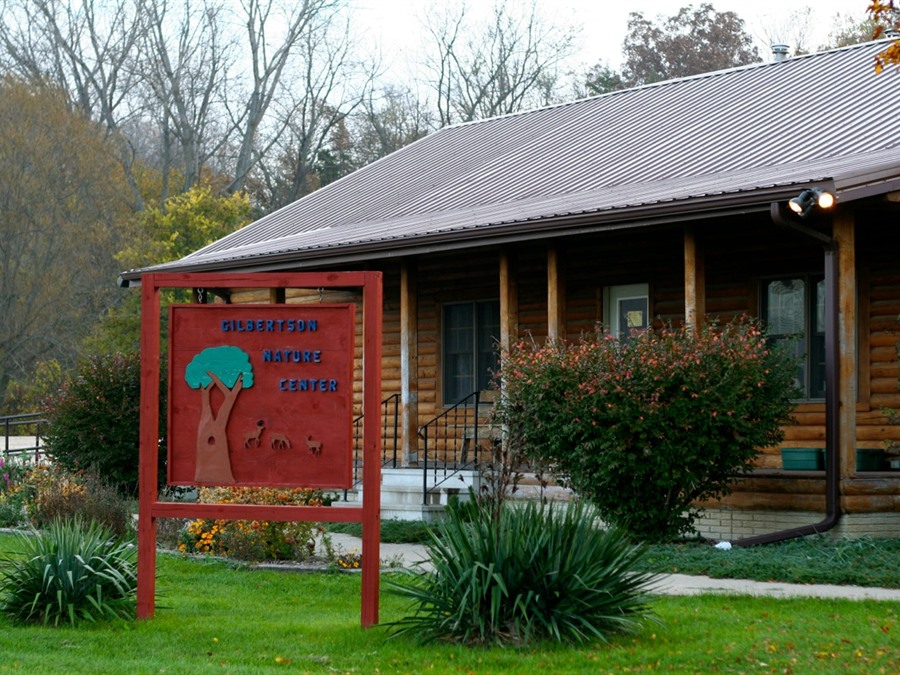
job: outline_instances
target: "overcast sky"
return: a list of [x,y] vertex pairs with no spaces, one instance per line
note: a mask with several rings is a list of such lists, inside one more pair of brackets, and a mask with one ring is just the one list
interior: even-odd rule
[[[676,14],[679,8],[689,5],[700,6],[701,0],[637,0],[631,3],[617,0],[536,0],[544,13],[560,22],[571,22],[581,27],[581,49],[573,64],[591,65],[602,59],[617,69],[621,64],[621,52],[629,11],[639,11],[649,18],[661,15],[666,17]],[[776,33],[790,32],[788,26],[791,14],[811,6],[807,49],[815,49],[825,41],[831,29],[836,14],[864,19],[868,0],[818,0],[814,2],[799,0],[711,0],[716,11],[735,11],[745,22],[748,32],[757,38],[762,57],[766,59],[769,51],[766,38]],[[449,0],[350,0],[355,9],[354,20],[365,26],[364,35],[384,46],[384,57],[396,67],[401,67],[405,59],[415,59],[422,33],[421,19],[430,7],[446,5]],[[491,6],[490,0],[469,0],[469,5],[474,8]],[[510,4],[527,6],[529,0],[509,0]],[[791,35],[784,35],[780,41],[792,43]]]

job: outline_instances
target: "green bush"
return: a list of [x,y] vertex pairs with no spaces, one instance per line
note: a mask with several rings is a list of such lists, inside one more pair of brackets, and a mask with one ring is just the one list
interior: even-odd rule
[[[139,354],[112,354],[94,357],[83,363],[75,373],[66,377],[58,392],[45,400],[46,415],[49,423],[46,440],[49,453],[56,462],[72,471],[85,470],[98,474],[124,494],[135,497],[138,487],[141,367]],[[165,386],[160,387],[160,431],[165,430]],[[164,453],[159,452],[159,481],[165,480]]]
[[42,528],[58,520],[81,520],[85,522],[96,521],[118,537],[123,538],[132,534],[134,529],[129,503],[117,491],[94,474],[85,472],[74,473],[55,465],[40,464],[34,467],[25,478],[22,491],[25,495],[25,505],[31,525],[36,528]]
[[114,538],[110,532],[97,523],[86,524],[79,520],[54,521],[44,532],[33,531],[30,535],[20,534],[24,556],[7,557],[0,564],[0,610],[18,622],[32,622],[57,625],[67,622],[73,626],[80,621],[94,621],[104,618],[133,618],[135,610],[136,578],[135,560],[137,551],[133,545]]
[[770,347],[760,329],[753,322],[744,321],[706,327],[696,335],[690,328],[665,327],[636,334],[623,343],[603,333],[574,345],[552,344],[542,347],[522,343],[511,350],[502,363],[504,390],[500,419],[508,428],[508,442],[535,461],[556,470],[577,491],[599,507],[602,517],[644,540],[664,540],[691,532],[698,512],[695,503],[727,494],[733,476],[751,470],[759,449],[779,443],[798,392],[794,383],[795,363],[781,346]]
[[564,506],[546,506],[534,501],[523,504],[505,503],[495,519],[491,503],[475,500],[457,505],[438,523],[429,550],[433,571],[419,575],[411,574],[389,584],[391,590],[413,601],[416,612],[390,625],[393,631],[412,635],[422,640],[443,639],[475,644],[528,642],[536,640],[583,642],[595,639],[606,640],[611,633],[636,631],[651,615],[645,591],[652,576],[634,571],[644,549],[632,546],[620,530],[603,530],[598,524],[596,510],[581,501]]

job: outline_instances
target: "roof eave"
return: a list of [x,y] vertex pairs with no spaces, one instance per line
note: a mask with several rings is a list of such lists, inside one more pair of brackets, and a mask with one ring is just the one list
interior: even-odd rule
[[[689,220],[753,213],[767,212],[771,202],[790,198],[796,194],[798,185],[772,187],[747,193],[720,194],[596,212],[586,212],[476,226],[403,238],[386,239],[318,249],[312,248],[208,261],[185,259],[179,263],[126,271],[119,276],[120,286],[136,286],[144,273],[163,269],[167,272],[263,271],[281,271],[286,269],[313,268],[446,251],[588,234],[599,232],[662,225]],[[833,185],[818,183],[822,188],[833,189]]]

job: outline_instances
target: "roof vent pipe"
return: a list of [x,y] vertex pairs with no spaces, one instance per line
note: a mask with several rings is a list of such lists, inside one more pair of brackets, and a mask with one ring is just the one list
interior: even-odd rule
[[772,51],[774,61],[777,62],[785,61],[789,58],[790,50],[789,45],[785,44],[774,44],[770,46]]

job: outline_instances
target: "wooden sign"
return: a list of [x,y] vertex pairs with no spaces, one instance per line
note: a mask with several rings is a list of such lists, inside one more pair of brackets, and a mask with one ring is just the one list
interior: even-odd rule
[[226,485],[299,487],[345,489],[352,485],[352,407],[355,305],[350,304],[282,305],[176,305],[170,308],[168,459],[168,483],[179,485]]

